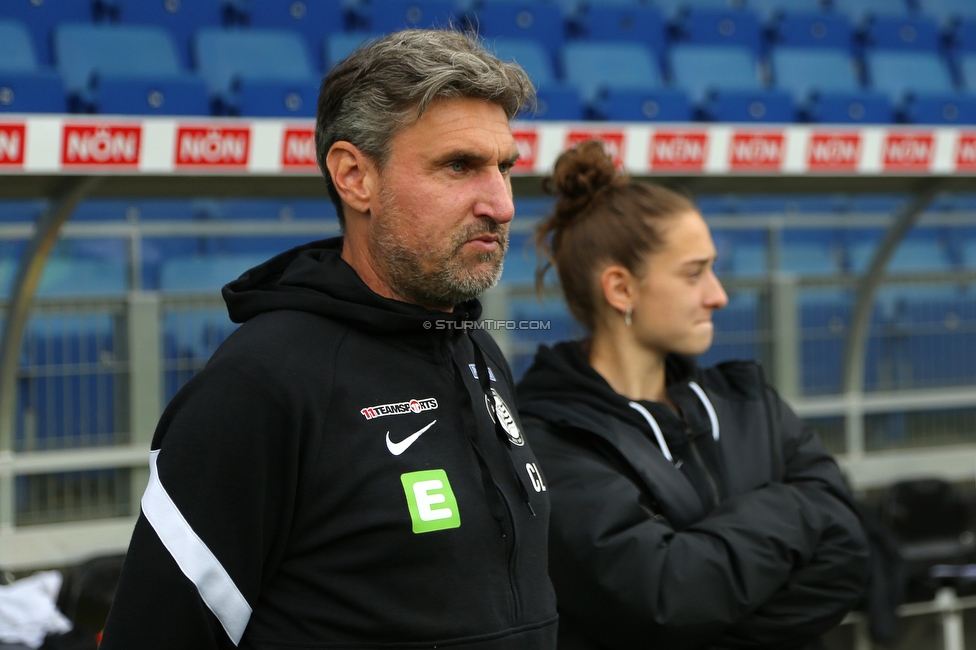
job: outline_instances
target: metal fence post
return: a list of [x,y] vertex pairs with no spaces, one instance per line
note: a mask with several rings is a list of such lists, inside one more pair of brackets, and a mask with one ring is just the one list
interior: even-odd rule
[[[159,294],[132,290],[128,295],[127,330],[129,385],[129,417],[130,445],[145,448],[148,465],[149,449],[155,428],[161,414],[162,386],[161,312]],[[140,501],[149,479],[148,466],[131,469],[130,489],[131,513],[138,514]]]
[[796,279],[792,275],[778,272],[774,272],[771,279],[771,311],[773,376],[777,390],[788,400],[800,396],[800,358]]
[[[509,317],[509,298],[506,286],[499,284],[484,294],[480,299],[483,307],[481,320],[507,321]],[[507,359],[511,359],[512,347],[512,333],[503,327],[488,331]]]
[[12,297],[7,311],[0,343],[0,454],[4,454],[0,461],[0,529],[13,528],[15,512],[14,479],[12,467],[14,431],[16,424],[17,377],[22,340],[36,292],[45,266],[63,227],[79,202],[101,181],[101,177],[76,177],[65,181],[47,209],[41,215],[35,225],[34,232],[21,259],[11,292]]
[[954,588],[950,587],[942,587],[937,592],[935,602],[940,612],[943,636],[943,650],[965,650],[963,620],[958,598]]

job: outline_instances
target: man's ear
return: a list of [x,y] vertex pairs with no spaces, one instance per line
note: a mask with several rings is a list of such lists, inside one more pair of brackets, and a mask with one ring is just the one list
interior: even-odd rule
[[337,141],[331,147],[326,157],[326,164],[334,186],[341,200],[353,210],[363,213],[369,212],[375,184],[376,170],[371,160],[356,146],[346,141]]

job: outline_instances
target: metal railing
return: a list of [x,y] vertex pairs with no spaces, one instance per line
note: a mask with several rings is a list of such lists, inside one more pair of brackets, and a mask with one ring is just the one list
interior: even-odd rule
[[[154,238],[297,237],[311,239],[336,233],[336,223],[267,221],[68,223],[62,233],[65,243],[120,241],[129,258],[117,268],[124,293],[99,297],[37,299],[23,344],[17,381],[17,419],[12,449],[0,450],[0,563],[12,568],[64,563],[93,552],[124,549],[147,478],[147,450],[163,406],[206,361],[214,349],[233,329],[218,293],[142,291],[146,269],[145,248]],[[909,363],[919,342],[933,346],[930,357],[951,359],[955,340],[971,345],[976,333],[976,313],[964,311],[914,314],[912,318],[877,318],[868,335],[866,393],[841,394],[843,346],[851,308],[842,301],[817,301],[827,291],[835,297],[856,287],[855,275],[788,276],[775,270],[778,236],[788,228],[880,228],[891,219],[876,215],[803,217],[727,217],[711,222],[715,230],[761,229],[769,243],[765,270],[754,276],[729,276],[725,281],[733,302],[716,317],[718,328],[712,356],[756,356],[765,362],[772,378],[801,415],[817,425],[827,446],[839,456],[856,488],[880,486],[902,477],[935,474],[952,479],[972,478],[976,469],[976,391],[972,387],[976,361],[954,365],[952,373],[921,373]],[[522,281],[508,281],[485,296],[485,318],[506,319],[529,313],[553,320],[553,328],[542,332],[493,332],[519,373],[538,343],[578,333],[557,297],[540,306],[532,289]],[[953,271],[888,277],[885,287],[931,286],[975,288],[976,272]],[[976,225],[976,214],[933,217],[934,223],[948,228]],[[30,225],[0,225],[0,242],[28,239]],[[525,236],[533,224],[521,223],[518,233]]]

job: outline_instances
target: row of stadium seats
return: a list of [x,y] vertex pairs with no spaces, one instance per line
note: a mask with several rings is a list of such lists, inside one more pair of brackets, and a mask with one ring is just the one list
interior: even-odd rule
[[[883,235],[880,229],[828,229],[786,229],[777,242],[775,263],[771,258],[767,232],[759,230],[724,230],[714,227],[714,238],[719,256],[715,270],[725,280],[761,279],[769,276],[771,263],[777,271],[800,277],[839,278],[865,272]],[[281,237],[183,237],[144,237],[141,245],[140,288],[171,293],[216,292],[226,283],[280,251],[305,243],[310,237],[293,236]],[[38,289],[40,297],[93,296],[118,296],[126,294],[131,282],[126,243],[118,239],[87,239],[61,243],[46,267]],[[944,274],[976,271],[976,229],[922,227],[916,228],[896,250],[886,269],[891,274]],[[502,279],[506,285],[532,285],[537,261],[531,243],[523,236],[513,236]],[[6,245],[0,258],[0,297],[8,297],[23,246]],[[887,314],[895,311],[897,300],[915,292],[932,294],[923,284],[921,289],[905,289],[881,301]]]
[[[687,8],[674,23],[655,5],[594,4],[567,18],[557,4],[488,0],[472,17],[490,46],[505,58],[518,60],[540,88],[540,119],[561,119],[770,121],[976,123],[976,20],[961,11],[951,56],[945,53],[935,18],[878,15],[859,33],[845,13],[792,13],[795,8],[815,8],[790,2],[765,32],[756,15],[747,10]],[[238,114],[254,116],[312,116],[320,73],[366,38],[405,24],[442,24],[459,9],[449,0],[388,0],[367,5],[358,19],[335,2],[227,4],[200,2],[192,12],[175,0],[106,5],[97,13],[89,1],[76,3],[92,16],[130,16],[135,23],[47,22],[19,9],[36,1],[14,0],[0,10],[0,94],[0,111],[64,111],[139,114]],[[152,17],[135,9],[175,4],[172,14],[199,18],[198,12],[210,5],[211,19],[194,24],[143,24]],[[247,29],[229,29],[227,22],[261,25]],[[324,66],[314,64],[308,48],[320,53]],[[232,20],[232,6],[248,9]],[[48,59],[57,63],[57,73],[44,65]]]

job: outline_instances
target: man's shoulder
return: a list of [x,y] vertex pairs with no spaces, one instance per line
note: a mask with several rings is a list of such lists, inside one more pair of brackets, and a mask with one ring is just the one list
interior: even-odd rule
[[309,363],[321,365],[324,358],[332,358],[348,327],[330,318],[296,310],[276,310],[260,314],[242,324],[215,351],[212,361],[222,362],[247,359],[253,364],[274,368]]

